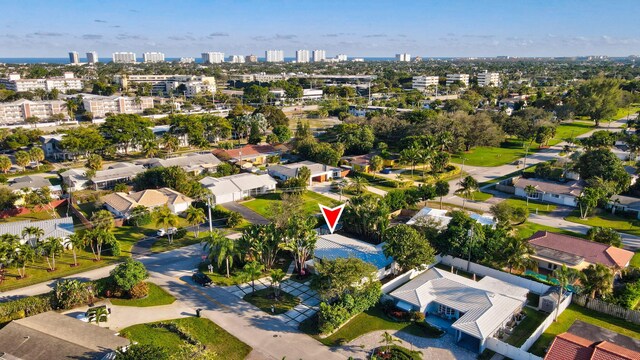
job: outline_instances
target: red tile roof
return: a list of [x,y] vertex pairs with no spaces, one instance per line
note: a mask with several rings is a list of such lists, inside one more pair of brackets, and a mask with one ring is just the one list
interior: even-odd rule
[[603,341],[595,347],[591,360],[616,360],[620,359],[631,360],[640,360],[640,353],[637,352],[606,341]]
[[528,239],[529,243],[534,246],[534,248],[538,247],[550,249],[561,252],[582,257],[587,263],[600,263],[609,267],[616,266],[621,268],[627,266],[634,254],[633,252],[626,250],[613,247],[609,245],[565,235],[543,231],[538,231]]
[[640,360],[640,353],[620,346],[607,341],[603,341],[598,343],[580,337],[570,333],[563,333],[555,337],[544,359],[547,360]]
[[246,145],[240,148],[220,151],[221,153],[225,154],[231,158],[235,158],[242,159],[249,157],[279,153],[280,151],[268,144],[262,145]]

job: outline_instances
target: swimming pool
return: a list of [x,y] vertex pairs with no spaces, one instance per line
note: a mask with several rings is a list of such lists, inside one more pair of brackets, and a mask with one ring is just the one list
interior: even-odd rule
[[[559,285],[559,282],[554,278],[549,277],[529,270],[526,270],[524,274],[524,275],[528,276],[533,277],[544,282],[549,282],[557,286]],[[567,290],[575,293],[577,292],[575,287],[571,285],[569,285],[568,287],[567,285]]]

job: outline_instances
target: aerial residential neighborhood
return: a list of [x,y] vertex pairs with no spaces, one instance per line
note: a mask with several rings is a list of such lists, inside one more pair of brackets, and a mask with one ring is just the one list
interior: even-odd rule
[[4,17],[0,41],[0,360],[106,359],[111,360],[387,360],[601,360],[640,360],[640,31],[637,24],[640,3],[632,1],[541,2],[333,1],[135,1],[87,2],[26,0],[3,4]]

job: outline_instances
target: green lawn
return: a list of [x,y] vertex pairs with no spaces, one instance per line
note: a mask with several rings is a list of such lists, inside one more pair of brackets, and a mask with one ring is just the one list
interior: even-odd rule
[[547,215],[555,210],[557,206],[553,204],[539,202],[533,200],[529,200],[528,205],[526,199],[514,198],[511,198],[504,201],[513,206],[528,207],[530,214],[536,214],[536,210],[539,215]]
[[549,141],[549,145],[552,146],[557,144],[569,138],[574,138],[578,136],[588,132],[594,129],[594,122],[588,121],[575,121],[571,123],[563,123],[559,125],[556,129],[556,135]]
[[565,220],[586,225],[593,226],[608,227],[620,232],[626,233],[637,236],[640,236],[640,221],[636,219],[626,218],[618,216],[602,210],[598,209],[594,215],[590,216],[586,219],[581,219],[579,211],[575,210],[571,215],[565,218]]
[[[269,219],[271,213],[270,209],[272,205],[280,200],[281,193],[272,193],[258,196],[254,199],[242,203],[242,205]],[[321,212],[320,211],[318,204],[322,204],[331,207],[339,205],[339,202],[325,196],[309,191],[305,191],[302,193],[303,205],[303,211],[308,215],[313,215]]]
[[[216,354],[216,358],[234,360],[242,360],[251,352],[252,348],[235,337],[216,324],[209,320],[204,318],[182,318],[163,322],[168,323],[174,323],[182,327],[193,337],[202,344],[209,350]],[[165,328],[160,328],[152,326],[154,323],[143,324],[135,325],[121,330],[120,334],[125,337],[141,344],[148,344],[163,347],[171,354],[177,353],[180,346],[187,343],[176,333],[172,332]]]
[[432,174],[430,170],[423,171],[422,165],[416,165],[412,176],[412,171],[410,167],[405,168],[401,173],[402,177],[406,180],[410,180],[429,183],[434,183],[439,180],[447,181],[459,176],[460,174],[458,166],[454,167],[449,171],[441,173],[436,174]]
[[[239,285],[247,282],[248,281],[241,276],[241,265],[236,260],[230,270],[230,277],[226,278],[226,268],[224,264],[219,270],[215,262],[213,272],[209,272],[208,267],[208,263],[201,263],[199,266],[199,270],[208,276],[216,285],[223,286]],[[292,261],[291,257],[287,257],[280,253],[279,257],[284,257],[285,259],[284,263],[274,265],[274,268],[279,268],[286,272]],[[269,276],[270,271],[264,270],[263,273],[263,277]]]
[[475,191],[470,195],[472,196],[465,196],[464,194],[460,193],[456,194],[460,197],[470,200],[483,202],[493,197],[493,195],[489,193],[485,193],[480,191]]
[[[263,311],[270,314],[277,315],[285,313],[300,303],[300,299],[281,290],[278,300],[273,299],[274,290],[271,288],[266,288],[261,290],[256,290],[255,292],[245,295],[243,299],[257,307]],[[274,310],[272,313],[272,305]]]
[[640,252],[636,252],[631,260],[630,265],[630,266],[635,267],[640,267]]
[[506,342],[519,348],[531,335],[534,331],[544,320],[548,315],[548,314],[526,307],[522,310],[526,313],[526,318],[515,328],[513,333],[506,340]]
[[4,219],[0,219],[0,223],[14,222],[23,221],[37,221],[53,219],[52,214],[48,211],[43,211],[39,212],[33,212],[26,214],[15,216],[9,217]]
[[160,287],[153,283],[147,282],[149,289],[149,293],[147,297],[140,299],[125,299],[111,298],[110,300],[113,305],[124,306],[147,307],[172,304],[176,299],[170,294]]
[[540,356],[544,356],[545,350],[551,343],[556,335],[567,331],[575,320],[579,320],[608,329],[633,338],[640,339],[640,325],[631,323],[621,319],[587,309],[579,306],[575,304],[571,304],[559,317],[557,322],[554,322],[533,345],[529,351],[534,354]]
[[523,224],[519,225],[516,228],[518,238],[526,239],[528,238],[538,231],[546,231],[553,232],[576,237],[585,238],[586,235],[548,226],[538,224],[527,221]]

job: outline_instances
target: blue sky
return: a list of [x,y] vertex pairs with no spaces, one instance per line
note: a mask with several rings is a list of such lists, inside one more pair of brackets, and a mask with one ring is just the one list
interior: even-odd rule
[[544,0],[504,1],[478,0],[474,1],[380,0],[269,0],[176,1],[60,0],[4,0],[0,4],[5,15],[0,25],[0,57],[65,57],[69,49],[83,53],[96,49],[101,57],[109,57],[113,51],[132,51],[139,55],[147,51],[163,51],[168,57],[191,56],[198,57],[202,51],[223,51],[227,55],[253,53],[263,57],[266,49],[283,49],[286,57],[293,56],[296,49],[327,49],[327,55],[344,53],[350,56],[374,56],[389,57],[400,51],[423,56],[551,56],[600,55],[623,56],[640,53],[640,1],[625,0],[607,1],[548,1]]

